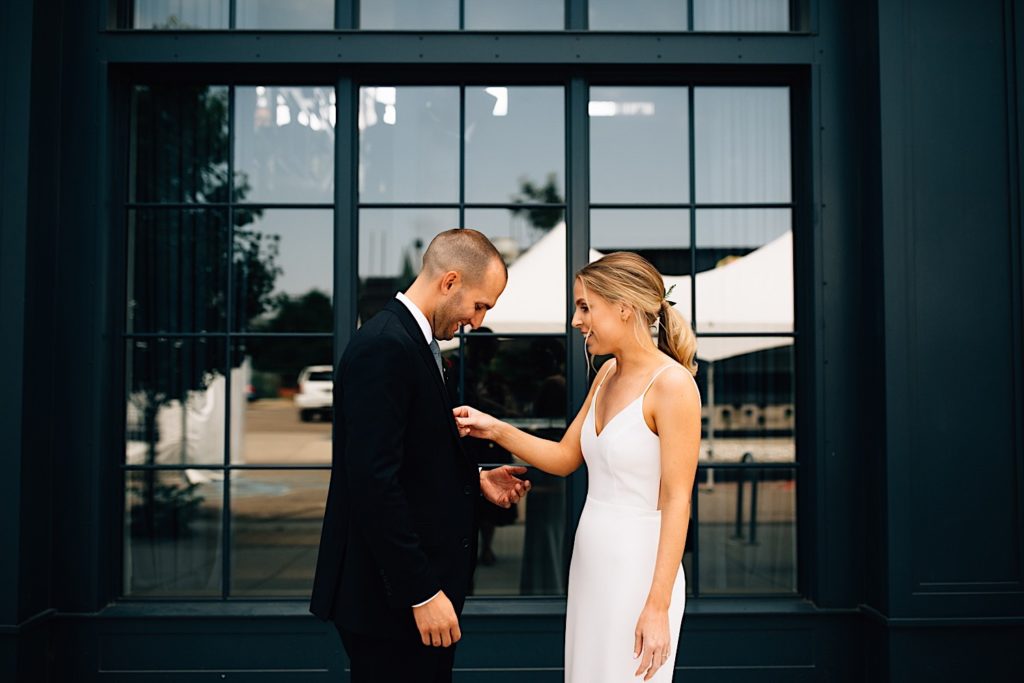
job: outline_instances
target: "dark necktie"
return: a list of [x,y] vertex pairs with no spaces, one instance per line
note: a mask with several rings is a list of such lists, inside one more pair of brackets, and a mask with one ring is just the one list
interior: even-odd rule
[[429,346],[439,371],[444,379],[444,373],[443,369],[441,353],[438,345],[436,340],[432,339],[430,342]]

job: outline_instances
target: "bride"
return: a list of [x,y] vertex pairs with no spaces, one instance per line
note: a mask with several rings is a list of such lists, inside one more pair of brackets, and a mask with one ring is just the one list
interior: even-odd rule
[[491,440],[543,471],[566,477],[586,461],[590,488],[577,530],[569,574],[565,651],[565,675],[568,683],[619,683],[641,675],[645,681],[670,681],[684,611],[685,575],[681,568],[700,441],[700,396],[694,379],[696,340],[688,324],[666,299],[662,277],[648,261],[629,251],[610,254],[578,271],[575,281],[573,326],[583,334],[588,355],[613,355],[599,370],[585,402],[559,443],[532,436],[473,408],[464,405],[454,410],[461,435]]

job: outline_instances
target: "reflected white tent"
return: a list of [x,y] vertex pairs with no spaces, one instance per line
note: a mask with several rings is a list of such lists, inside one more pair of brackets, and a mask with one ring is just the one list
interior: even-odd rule
[[[793,326],[792,238],[789,231],[747,255],[723,266],[697,274],[697,328],[699,333],[762,333],[792,332]],[[565,294],[566,242],[564,223],[560,223],[510,266],[508,285],[494,309],[487,314],[484,324],[497,333],[539,333],[564,332],[567,326]],[[792,337],[755,337],[725,338],[701,337],[698,350],[698,359],[713,361],[762,350],[792,344]],[[666,287],[674,287],[670,297],[684,314],[689,317],[691,290],[691,276],[665,276]],[[604,254],[591,248],[590,258],[593,262]],[[458,342],[449,342],[445,348],[454,348]]]

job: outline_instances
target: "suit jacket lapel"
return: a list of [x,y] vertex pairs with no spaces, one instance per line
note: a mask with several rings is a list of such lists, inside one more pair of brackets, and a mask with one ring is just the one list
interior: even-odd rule
[[444,384],[442,375],[438,370],[433,354],[423,337],[422,330],[412,314],[404,304],[396,299],[392,299],[385,308],[395,314],[402,323],[413,344],[417,349],[421,358],[429,367],[430,373],[434,378],[433,382],[441,397],[441,405],[444,409],[451,433],[459,447],[459,451],[463,454],[461,442],[451,409],[448,391]]

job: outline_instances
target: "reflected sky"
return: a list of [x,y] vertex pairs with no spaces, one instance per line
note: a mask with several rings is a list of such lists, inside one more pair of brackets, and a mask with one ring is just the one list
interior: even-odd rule
[[560,87],[471,87],[466,89],[465,121],[465,193],[467,202],[504,203],[512,201],[520,192],[523,181],[542,184],[553,177],[555,195],[564,200],[564,89]]
[[245,29],[312,29],[329,30],[334,28],[334,18],[335,0],[236,0],[236,28]]
[[446,29],[457,30],[459,26],[459,0],[434,0],[427,2],[420,0],[359,0],[359,15],[360,27],[364,29],[396,29],[415,30]]
[[308,88],[258,86],[235,88],[235,174],[236,202],[333,203],[334,171],[334,127],[336,120],[335,89],[318,87]]
[[563,0],[517,0],[513,3],[506,0],[464,0],[465,10],[465,29],[470,30],[560,30],[564,28],[564,12],[565,4]]

